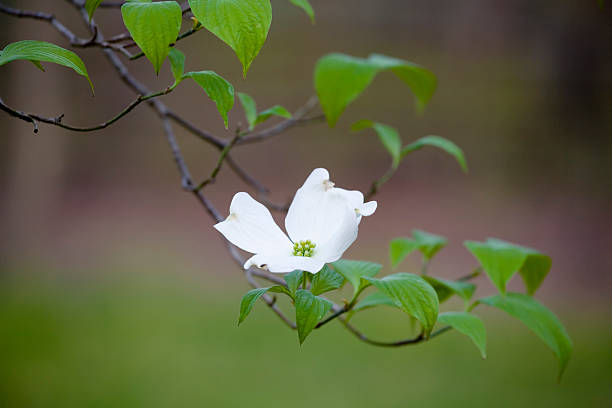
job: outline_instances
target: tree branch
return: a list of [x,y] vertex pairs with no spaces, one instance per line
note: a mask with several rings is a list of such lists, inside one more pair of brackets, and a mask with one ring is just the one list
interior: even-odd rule
[[69,130],[77,132],[90,132],[106,128],[125,116],[141,103],[150,99],[170,93],[174,88],[167,88],[167,89],[146,95],[140,95],[120,112],[112,118],[107,121],[100,124],[88,127],[79,127],[63,123],[62,120],[64,116],[63,114],[53,118],[45,117],[32,113],[27,113],[19,111],[9,107],[0,99],[0,109],[1,109],[15,117],[34,124],[35,126],[34,133],[38,133],[37,121],[56,126]]

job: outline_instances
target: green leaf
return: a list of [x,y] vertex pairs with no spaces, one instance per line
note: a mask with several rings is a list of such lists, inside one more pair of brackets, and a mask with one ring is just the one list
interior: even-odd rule
[[417,99],[417,106],[421,109],[432,96],[436,86],[435,76],[428,70],[413,63],[380,55],[374,54],[365,59],[337,53],[333,53],[322,57],[317,63],[314,76],[315,88],[322,108],[326,116],[329,126],[333,127],[347,106],[353,101],[364,91],[379,72],[389,70],[396,74],[400,79],[410,87]]
[[308,0],[290,0],[291,3],[305,11],[308,16],[310,17],[312,25],[313,24],[315,23],[315,18],[314,11],[311,5]]
[[215,102],[216,106],[224,121],[225,128],[228,129],[228,113],[232,108],[234,104],[234,87],[229,82],[219,75],[212,71],[199,71],[197,72],[190,72],[184,75],[184,78],[191,78],[202,87],[211,100]]
[[153,65],[157,76],[164,61],[168,54],[171,44],[175,42],[179,33],[182,21],[182,13],[181,8],[176,1],[161,1],[159,2],[127,2],[122,5],[121,10],[124,22],[133,39]]
[[419,245],[418,248],[426,259],[429,260],[441,249],[448,243],[447,239],[443,237],[420,230],[414,229],[412,233],[414,239],[417,243]]
[[375,263],[362,261],[348,260],[341,259],[333,263],[332,264],[336,272],[343,276],[346,280],[350,282],[354,289],[354,296],[361,292],[365,287],[369,286],[369,282],[361,279],[367,277],[372,277],[378,274],[382,268],[382,265]]
[[394,268],[398,265],[411,253],[419,247],[419,244],[411,238],[396,238],[391,241],[389,247],[389,252],[391,263]]
[[371,54],[368,59],[371,63],[377,66],[382,70],[390,70],[410,88],[416,97],[417,107],[418,111],[423,111],[427,103],[433,95],[437,86],[437,80],[434,74],[425,68],[411,62],[406,61],[378,54]]
[[175,48],[170,48],[168,56],[171,65],[171,69],[176,84],[183,80],[184,73],[185,59],[185,55],[179,50]]
[[272,18],[272,8],[269,0],[188,0],[194,15],[201,24],[233,49],[243,66],[243,73],[245,77],[250,65],[261,49],[266,39]]
[[258,114],[255,123],[255,125],[259,124],[265,121],[271,117],[276,116],[285,118],[289,119],[293,116],[287,109],[279,105],[276,105],[263,111]]
[[468,282],[449,280],[427,276],[422,277],[433,287],[437,294],[440,304],[454,294],[457,295],[466,301],[469,301],[475,292],[476,285]]
[[296,322],[300,344],[304,342],[306,338],[312,331],[322,318],[328,313],[332,306],[332,303],[328,300],[314,295],[309,291],[301,289],[296,292],[295,300],[296,318]]
[[355,312],[369,308],[375,307],[381,305],[396,307],[398,307],[395,301],[388,296],[384,293],[380,292],[376,292],[367,296],[360,301],[351,311]]
[[526,286],[528,295],[534,295],[537,290],[549,272],[552,265],[552,261],[550,257],[536,252],[532,252],[527,254],[527,257],[519,272]]
[[395,267],[400,263],[412,252],[417,249],[422,253],[425,259],[429,260],[441,249],[448,243],[447,239],[441,236],[435,235],[415,228],[412,232],[412,238],[396,238],[391,241],[390,244],[389,250],[392,266]]
[[403,148],[401,152],[401,158],[405,157],[408,154],[427,146],[438,147],[455,158],[461,167],[463,171],[467,173],[468,169],[466,160],[462,149],[452,142],[439,136],[430,135],[419,139]]
[[291,272],[284,275],[284,279],[287,284],[289,290],[293,298],[298,288],[302,284],[303,276],[303,271],[299,270],[296,270]]
[[393,127],[380,123],[367,120],[360,120],[352,125],[351,130],[354,131],[359,131],[368,128],[372,128],[377,134],[381,142],[390,154],[392,158],[392,167],[397,168],[400,162],[401,144],[401,139],[397,131]]
[[251,130],[254,128],[257,118],[257,111],[256,104],[253,98],[249,95],[245,93],[238,92],[238,96],[244,111],[247,122],[248,122],[249,130]]
[[437,320],[439,304],[437,295],[432,286],[419,276],[407,273],[398,273],[379,279],[368,277],[364,278],[389,297],[406,313],[419,321],[423,327],[425,335],[429,336]]
[[489,277],[500,293],[505,294],[507,283],[512,277],[521,267],[525,261],[526,257],[526,253],[519,248],[509,245],[500,241],[488,241],[484,243],[471,241],[467,241],[463,243],[467,248],[477,259]]
[[30,61],[41,70],[42,68],[41,61],[50,62],[65,66],[72,69],[78,74],[83,76],[88,80],[93,94],[94,88],[83,62],[75,53],[53,44],[41,41],[25,40],[23,41],[15,42],[7,45],[0,53],[0,66],[16,60],[26,60]]
[[95,11],[98,7],[102,1],[103,0],[86,0],[85,4],[85,8],[87,12],[89,17],[89,21],[91,22],[91,20]]
[[539,287],[549,272],[552,264],[551,258],[543,254],[534,249],[514,244],[494,238],[489,238],[486,242],[496,245],[508,247],[517,249],[523,252],[526,256],[525,261],[518,271],[526,285],[527,293],[533,295]]
[[438,316],[438,321],[447,325],[471,338],[480,351],[482,358],[486,358],[486,331],[483,322],[479,317],[469,313],[463,312],[448,312],[442,313]]
[[310,289],[313,294],[317,295],[340,288],[344,282],[344,277],[329,267],[330,266],[325,265],[322,270],[317,273],[313,276]]
[[253,289],[247,292],[244,296],[241,301],[240,308],[240,313],[239,317],[238,324],[239,325],[244,321],[251,311],[256,301],[267,292],[284,293],[291,296],[289,292],[285,287],[278,285],[270,287],[264,288],[259,288]]
[[518,319],[529,328],[546,344],[551,348],[559,363],[558,379],[560,379],[566,368],[572,353],[572,343],[566,330],[557,317],[546,307],[531,297],[527,295],[516,293],[509,293],[504,296],[497,295],[478,300],[479,302],[502,310],[514,317]]

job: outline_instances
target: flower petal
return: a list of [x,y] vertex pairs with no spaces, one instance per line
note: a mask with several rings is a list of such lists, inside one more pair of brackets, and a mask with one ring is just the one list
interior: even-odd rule
[[284,253],[261,253],[254,256],[247,260],[244,266],[245,270],[253,266],[275,273],[280,273],[291,272],[295,270],[304,270],[313,273],[319,272],[323,267],[325,262],[317,258],[309,257],[296,256]]
[[313,171],[302,186],[296,193],[285,220],[285,224],[288,235],[295,242],[309,239],[318,245],[329,238],[338,228],[344,213],[348,207],[348,202],[344,196],[333,192],[333,184],[329,180],[329,174],[326,169],[318,168]]
[[357,238],[359,221],[361,217],[357,215],[354,210],[347,206],[345,211],[342,215],[341,221],[338,228],[331,234],[327,240],[323,242],[315,248],[315,252],[313,258],[318,259],[326,263],[333,262],[341,258],[343,254]]
[[230,207],[230,214],[227,219],[215,225],[215,229],[222,233],[228,241],[246,251],[252,253],[260,253],[264,252],[273,253],[285,250],[291,251],[291,242],[288,238],[274,221],[268,209],[263,205],[255,200],[247,193],[240,192],[234,195]]
[[364,195],[360,191],[354,190],[347,190],[340,188],[333,188],[332,191],[342,194],[347,200],[349,204],[356,212],[360,216],[367,216],[371,215],[376,211],[377,205],[377,201],[371,201],[364,204]]

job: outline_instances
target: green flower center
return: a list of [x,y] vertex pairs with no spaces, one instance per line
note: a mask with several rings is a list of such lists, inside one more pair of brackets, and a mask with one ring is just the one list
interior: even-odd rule
[[293,256],[313,257],[314,249],[317,245],[310,240],[304,240],[306,241],[301,241],[294,243],[293,250]]

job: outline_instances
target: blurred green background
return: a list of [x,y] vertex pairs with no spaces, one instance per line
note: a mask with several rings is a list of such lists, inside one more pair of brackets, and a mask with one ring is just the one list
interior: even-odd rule
[[[245,80],[233,51],[204,30],[180,43],[189,70],[213,69],[255,98],[261,109],[279,103],[294,111],[313,94],[312,71],[318,57],[334,50],[360,56],[377,52],[423,64],[439,77],[439,89],[422,117],[415,114],[411,93],[392,75],[381,74],[359,100],[348,109],[334,130],[322,124],[295,129],[259,145],[240,146],[233,155],[256,177],[270,186],[274,200],[286,201],[313,167],[326,166],[339,186],[363,190],[387,169],[389,159],[373,134],[348,132],[351,123],[365,117],[397,127],[406,143],[431,133],[454,140],[466,153],[471,173],[464,175],[452,159],[435,150],[419,151],[403,162],[398,173],[378,195],[379,211],[361,224],[360,237],[345,256],[387,264],[387,241],[418,228],[449,237],[450,243],[432,262],[431,273],[448,279],[464,275],[476,265],[461,241],[493,236],[539,249],[553,257],[553,270],[536,296],[561,317],[574,341],[574,354],[561,384],[555,384],[556,362],[548,349],[528,330],[500,312],[477,308],[488,329],[488,359],[482,360],[468,339],[451,332],[420,346],[389,350],[363,345],[334,322],[311,336],[303,345],[260,303],[243,326],[236,327],[239,300],[248,287],[204,211],[191,196],[183,192],[159,122],[149,109],[141,105],[126,119],[99,133],[75,134],[45,126],[34,136],[30,125],[0,114],[0,407],[99,406],[325,406],[350,407],[415,405],[601,407],[612,406],[612,303],[611,299],[612,153],[612,7],[599,8],[596,1],[567,2],[515,0],[510,2],[397,0],[311,0],[317,14],[316,26],[286,0],[273,0],[274,18],[269,38]],[[84,81],[69,70],[47,64],[44,74],[25,61],[0,66],[0,95],[10,106],[52,117],[64,112],[66,122],[85,125],[104,121],[133,99],[97,49],[79,49],[97,89],[93,99]],[[229,138],[213,105],[197,87],[184,85],[163,99],[203,128]],[[371,310],[354,319],[372,337],[392,340],[410,333],[409,321],[393,310]],[[1,46],[25,38],[68,44],[43,23],[0,16]],[[218,153],[177,128],[177,135],[196,177],[209,174]],[[2,1],[6,4],[53,12],[75,32],[86,37],[86,30],[65,1]],[[233,194],[247,188],[226,168],[208,194],[224,213]],[[153,89],[165,88],[172,80],[167,64],[158,78],[144,58],[128,66]],[[118,10],[100,10],[96,16],[107,36],[123,32]],[[239,106],[230,113],[231,130],[244,120]],[[481,276],[477,296],[494,293],[491,285]],[[401,269],[413,273],[419,267],[417,258],[407,261]]]

